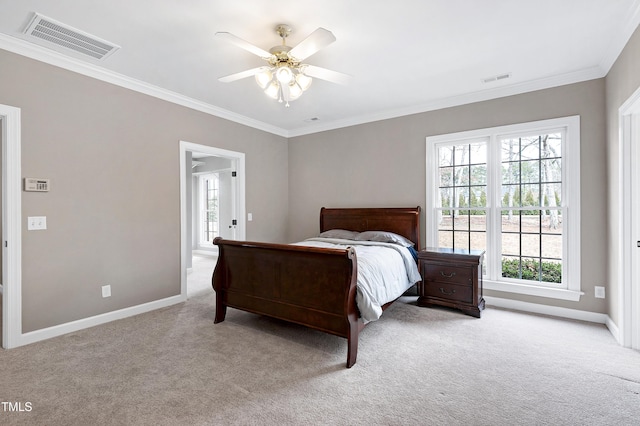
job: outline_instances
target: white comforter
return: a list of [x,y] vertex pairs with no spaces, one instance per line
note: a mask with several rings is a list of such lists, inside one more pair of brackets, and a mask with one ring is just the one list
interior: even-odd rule
[[382,305],[394,300],[400,296],[409,288],[421,279],[416,263],[408,249],[396,244],[365,241],[358,241],[316,237],[295,243],[297,245],[332,248],[341,248],[354,247],[356,254],[358,271],[356,300],[361,316],[365,322],[376,320],[382,315]]

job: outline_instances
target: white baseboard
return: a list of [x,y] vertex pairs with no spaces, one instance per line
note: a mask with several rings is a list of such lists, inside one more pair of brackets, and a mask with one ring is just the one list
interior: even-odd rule
[[509,309],[540,314],[576,320],[605,324],[615,339],[619,342],[619,331],[615,324],[607,314],[597,313],[560,307],[550,306],[501,298],[486,296],[484,298],[487,306],[491,306]]
[[91,317],[78,320],[26,333],[20,335],[17,346],[22,346],[84,329],[121,319],[148,312],[173,305],[185,301],[186,297],[181,295],[177,295],[171,297],[102,314]]
[[609,316],[607,316],[607,320],[605,324],[617,342],[621,345],[623,345],[619,331],[618,327]]

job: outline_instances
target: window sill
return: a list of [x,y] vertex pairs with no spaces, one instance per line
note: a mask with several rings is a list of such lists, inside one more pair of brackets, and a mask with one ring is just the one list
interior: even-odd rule
[[483,289],[505,292],[558,299],[572,301],[579,301],[584,292],[572,290],[548,288],[548,287],[537,286],[522,284],[506,283],[487,280],[483,280]]

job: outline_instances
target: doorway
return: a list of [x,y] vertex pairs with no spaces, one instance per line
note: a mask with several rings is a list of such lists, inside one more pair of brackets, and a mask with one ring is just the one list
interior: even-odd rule
[[181,231],[181,296],[187,298],[205,291],[211,291],[211,275],[217,259],[217,247],[213,243],[213,239],[218,236],[229,239],[245,239],[245,193],[244,189],[245,175],[244,153],[237,152],[181,141],[180,146],[180,155]]
[[619,196],[621,205],[619,223],[621,239],[619,270],[622,274],[621,279],[622,287],[619,293],[619,304],[621,311],[619,329],[620,336],[619,341],[623,346],[635,349],[640,349],[640,204],[640,172],[637,167],[640,160],[640,87],[620,108],[619,113],[620,146],[619,157],[621,165],[619,177],[621,183]]
[[6,349],[16,347],[26,343],[22,340],[21,281],[21,137],[20,109],[0,104],[0,139],[2,146],[1,172],[2,180],[1,186],[2,214],[2,274],[2,347]]

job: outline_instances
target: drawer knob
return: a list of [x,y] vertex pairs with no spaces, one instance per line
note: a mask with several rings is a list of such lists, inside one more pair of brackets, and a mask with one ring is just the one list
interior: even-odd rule
[[440,271],[441,276],[448,278],[451,278],[455,276],[457,274],[454,272],[449,273],[451,274],[446,274],[444,271]]
[[449,291],[448,291],[441,287],[440,289],[441,293],[445,294],[446,295],[453,295],[456,291],[457,290],[453,289]]

